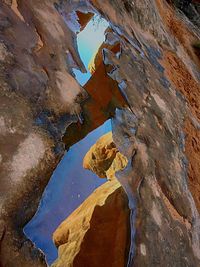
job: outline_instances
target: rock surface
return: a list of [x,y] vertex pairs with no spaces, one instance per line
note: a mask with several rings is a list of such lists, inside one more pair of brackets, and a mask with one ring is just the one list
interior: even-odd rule
[[[128,160],[128,167],[116,175],[123,186],[129,198],[129,205],[131,209],[131,243],[128,261],[128,266],[164,266],[200,266],[200,220],[199,216],[200,206],[199,194],[200,184],[199,146],[200,142],[199,87],[200,80],[199,67],[199,55],[193,46],[200,42],[200,35],[198,26],[199,6],[198,1],[134,0],[117,0],[65,1],[33,0],[1,0],[0,5],[0,171],[1,208],[0,255],[2,267],[46,267],[44,256],[23,233],[23,227],[32,217],[36,211],[42,193],[53,171],[64,153],[64,141],[67,147],[76,142],[111,116],[113,116],[113,138],[117,148]],[[113,40],[117,36],[121,52],[116,54],[107,48],[103,49],[103,58],[83,90],[72,76],[72,68],[76,66],[85,71],[84,67],[77,52],[75,16],[71,16],[75,10],[90,12],[95,9],[110,22],[110,26],[113,32]],[[84,124],[80,122],[81,105]],[[88,100],[80,105],[80,102],[89,96]]]
[[83,162],[83,167],[89,169],[95,173],[100,177],[106,177],[111,179],[97,189],[57,228],[53,235],[54,244],[58,247],[58,258],[51,267],[72,266],[103,266],[108,267],[112,266],[121,267],[125,266],[127,261],[130,242],[130,229],[129,225],[130,211],[128,207],[128,201],[127,196],[120,184],[115,177],[115,172],[122,170],[127,166],[127,159],[117,150],[112,138],[112,133],[109,132],[98,139],[96,143],[92,146],[85,156]]
[[87,97],[87,93],[70,74],[72,63],[84,71],[84,66],[76,49],[76,34],[72,32],[56,9],[52,1],[0,1],[0,178],[0,223],[1,227],[0,246],[0,265],[9,267],[36,266],[34,267],[46,266],[45,257],[23,233],[23,228],[35,213],[43,191],[65,150],[61,139],[66,129],[71,123],[79,121],[77,116],[80,112],[80,102]]
[[100,178],[116,179],[115,174],[115,172],[122,170],[126,167],[127,163],[128,163],[126,158],[119,152],[115,145],[113,141],[112,134],[113,133],[109,132],[101,137],[90,149],[87,153],[84,158],[83,165],[84,168],[92,171],[97,174]]
[[101,66],[103,55],[103,49],[107,49],[111,50],[114,54],[120,53],[120,45],[118,37],[114,35],[112,29],[108,28],[107,29],[105,32],[105,42],[99,47],[98,48],[96,52],[93,56],[89,64],[88,68],[91,74],[94,74],[97,69],[100,64]]
[[[132,208],[131,218],[132,222],[132,241],[128,266],[199,266],[200,255],[199,230],[199,218],[198,205],[194,201],[198,191],[197,187],[192,191],[188,185],[187,174],[190,180],[190,165],[195,166],[195,171],[191,180],[197,183],[198,179],[197,173],[199,169],[194,162],[198,163],[191,154],[187,153],[187,142],[191,138],[191,134],[195,134],[195,140],[198,145],[198,116],[194,111],[198,104],[192,104],[199,98],[185,99],[179,94],[186,78],[188,83],[199,84],[199,60],[192,47],[192,43],[199,40],[199,31],[190,24],[186,18],[175,10],[165,1],[134,1],[134,5],[129,1],[124,1],[124,7],[120,6],[120,1],[107,2],[103,3],[97,0],[93,2],[113,24],[113,29],[118,32],[121,38],[122,52],[119,58],[107,50],[104,56],[104,63],[113,66],[113,70],[109,74],[113,79],[118,81],[120,87],[129,104],[129,108],[117,110],[113,122],[113,139],[118,149],[126,156],[129,161],[128,167],[117,176],[124,187],[129,197],[129,203]],[[168,52],[175,56],[180,68],[171,62],[168,67],[165,56]],[[183,126],[188,120],[193,122],[194,127],[187,129]],[[195,92],[189,86],[185,88],[190,96]],[[187,69],[187,77],[184,73],[179,80],[180,75],[184,70],[185,65]],[[186,103],[186,99],[190,107]]]
[[112,266],[120,267],[125,266],[128,253],[130,236],[129,221],[129,210],[127,197],[123,189],[117,180],[113,180],[107,182],[94,191],[91,196],[86,199],[81,206],[72,213],[57,229],[54,233],[53,238],[58,249],[59,257],[51,267],[76,266],[84,266],[90,267],[103,266],[107,267]]

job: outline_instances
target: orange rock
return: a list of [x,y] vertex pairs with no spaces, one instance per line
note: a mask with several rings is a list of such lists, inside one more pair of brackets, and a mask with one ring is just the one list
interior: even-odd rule
[[196,122],[200,121],[200,114],[199,110],[200,104],[200,85],[194,78],[187,68],[183,61],[177,56],[173,53],[168,51],[164,53],[163,63],[165,67],[165,72],[168,78],[184,96],[187,102],[191,112],[191,114],[185,122],[185,127],[184,131],[186,135],[185,150],[187,157],[189,161],[188,175],[189,179],[189,185],[197,207],[200,213],[200,201],[199,197],[200,187],[200,164],[199,166],[200,158],[200,135],[198,127],[194,127],[194,122],[193,124],[191,120],[191,116]]
[[[127,254],[130,240],[129,217],[128,199],[121,185],[115,178],[110,181],[108,181],[93,192],[56,230],[53,235],[53,240],[58,247],[59,254],[58,258],[52,267],[71,266],[76,266],[99,267],[103,266],[108,267],[112,266],[121,267],[126,265]],[[114,178],[116,171],[124,169],[127,164],[127,160],[117,149],[113,141],[111,131],[101,137],[91,148],[86,155],[84,159],[83,166],[91,170],[101,177],[105,177]]]
[[113,141],[112,136],[112,132],[109,132],[101,137],[89,150],[84,158],[83,163],[83,167],[92,171],[97,174],[100,178],[104,178],[106,177],[110,179],[116,178],[115,177],[115,172],[116,172],[125,168],[127,164],[127,158],[120,153],[116,147]]
[[94,15],[93,13],[87,12],[89,13],[84,13],[80,11],[76,11],[76,13],[79,19],[79,22],[81,26],[81,30],[83,30],[86,26],[87,24],[91,19]]
[[58,247],[58,258],[51,267],[75,266],[78,267],[82,266],[93,267],[111,267],[121,267],[125,266],[128,252],[130,235],[129,224],[129,213],[127,197],[123,189],[117,180],[113,180],[107,182],[94,191],[92,195],[85,200],[82,205],[71,214],[56,230],[53,235],[54,242]]
[[101,125],[112,116],[113,116],[117,107],[122,107],[126,105],[126,102],[123,97],[118,87],[118,83],[111,78],[107,74],[107,65],[106,67],[102,61],[97,68],[95,72],[90,79],[86,84],[84,88],[87,92],[89,96],[82,107],[83,111],[82,113],[84,118],[84,123],[73,124],[68,128],[63,140],[67,147],[77,142],[85,136],[91,131],[95,129]]
[[[117,43],[113,45],[108,44],[104,42],[101,46],[97,48],[97,50],[94,54],[90,62],[89,63],[88,68],[91,74],[94,74],[98,67],[103,61],[103,58],[102,51],[104,48],[108,49],[114,53],[116,53],[120,51],[120,45],[117,41]],[[111,32],[111,30],[109,27],[106,31],[107,33],[110,32]]]

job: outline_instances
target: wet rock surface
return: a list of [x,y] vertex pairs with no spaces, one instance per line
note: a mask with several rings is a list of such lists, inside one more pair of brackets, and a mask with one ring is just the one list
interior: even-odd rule
[[23,235],[23,227],[32,217],[35,213],[42,193],[53,171],[64,153],[64,145],[61,138],[66,128],[72,123],[78,121],[77,115],[80,111],[79,101],[85,98],[86,93],[69,73],[70,65],[66,60],[66,52],[69,51],[78,65],[83,68],[81,61],[74,45],[75,35],[66,25],[51,1],[11,1],[12,3],[1,1],[0,6],[0,104],[0,141],[1,211],[1,250],[0,254],[1,266],[38,266],[46,266],[44,255]]
[[[131,212],[131,242],[127,266],[200,266],[199,179],[200,168],[199,161],[199,79],[199,57],[194,47],[200,40],[200,36],[196,16],[194,21],[184,15],[189,11],[188,6],[180,6],[181,1],[174,6],[171,1],[158,0],[112,1],[91,0],[90,4],[86,1],[59,1],[55,6],[53,1],[18,1],[0,1],[0,124],[1,220],[0,225],[1,255],[1,266],[11,267],[46,266],[43,255],[23,234],[22,229],[35,213],[40,197],[54,169],[64,153],[62,138],[68,147],[79,140],[109,117],[113,115],[113,137],[116,147],[128,160],[128,165],[124,170],[115,174],[128,195]],[[71,67],[78,66],[84,72],[84,67],[77,52],[76,45],[76,35],[66,15],[79,7],[81,11],[95,9],[110,22],[114,37],[118,37],[121,51],[117,54],[108,48],[103,49],[103,58],[83,90],[73,77]],[[192,5],[198,13],[198,3],[193,1]],[[83,121],[80,122],[81,103]],[[187,10],[180,13],[176,7]],[[86,249],[92,241],[85,242]],[[81,102],[89,96],[86,102]]]

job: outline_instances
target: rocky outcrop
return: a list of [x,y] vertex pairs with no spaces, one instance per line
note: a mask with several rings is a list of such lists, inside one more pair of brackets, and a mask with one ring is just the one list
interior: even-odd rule
[[[23,226],[33,217],[43,191],[53,171],[64,153],[64,142],[68,148],[111,116],[113,117],[113,139],[117,149],[128,159],[128,165],[124,170],[115,174],[127,193],[131,210],[131,243],[128,261],[128,266],[187,266],[191,267],[200,265],[199,214],[200,207],[199,200],[200,185],[199,178],[199,119],[199,55],[194,45],[199,43],[200,36],[197,17],[190,12],[191,1],[140,0],[130,1],[115,0],[111,1],[92,0],[88,1],[50,1],[1,0],[0,5],[0,126],[1,228],[0,235],[1,245],[1,266],[11,267],[46,266],[43,254],[23,235]],[[76,32],[80,27],[74,20],[78,15],[72,16],[75,10],[90,11],[95,9],[110,22],[112,40],[118,38],[119,53],[113,53],[110,48],[103,48],[103,58],[95,67],[95,72],[83,90],[75,80],[72,74],[72,67],[78,67],[84,72],[84,67],[77,52]],[[198,14],[198,3],[193,1],[192,6]]]
[[122,267],[126,265],[129,246],[130,233],[129,226],[129,213],[127,197],[121,186],[117,180],[113,180],[107,182],[94,191],[89,198],[85,200],[81,206],[77,209],[58,227],[53,236],[54,241],[58,249],[58,258],[52,266],[52,267],[75,266],[82,266],[93,267],[102,266],[109,267],[111,266]]
[[116,107],[124,107],[126,104],[126,99],[124,99],[122,92],[119,91],[118,83],[106,74],[111,69],[107,66],[101,61],[96,70],[89,80],[84,86],[84,89],[87,91],[88,95],[87,101],[84,101],[82,108],[81,121],[75,124],[71,124],[67,129],[63,139],[67,147],[77,142],[87,135],[91,131],[95,129],[101,125],[107,120],[114,115]]
[[91,148],[87,153],[85,157],[84,156],[83,166],[85,169],[89,169],[95,173],[101,178],[116,179],[115,174],[116,172],[124,169],[128,163],[126,157],[125,157],[120,153],[116,147],[116,146],[113,141],[112,134],[113,133],[109,132],[101,137]]
[[87,23],[91,20],[94,15],[94,13],[90,12],[88,12],[84,13],[78,10],[77,9],[76,14],[77,14],[80,26],[80,30],[82,30],[86,27]]
[[[191,116],[191,109],[189,110],[184,98],[179,93],[183,77],[175,83],[170,75],[165,74],[169,71],[165,65],[164,59],[167,53],[174,53],[180,62],[187,66],[187,81],[191,78],[193,83],[199,84],[199,60],[193,50],[192,43],[199,39],[198,29],[193,28],[185,17],[172,8],[166,1],[134,1],[134,7],[128,0],[118,13],[119,1],[115,1],[115,6],[108,2],[103,3],[97,0],[92,2],[102,10],[113,24],[113,28],[119,33],[120,37],[124,35],[128,42],[121,41],[122,47],[122,52],[119,58],[107,51],[104,62],[114,68],[109,74],[113,79],[118,81],[120,88],[123,92],[129,104],[129,108],[122,109],[117,111],[113,121],[113,139],[117,147],[127,158],[129,162],[128,167],[117,176],[128,193],[130,204],[132,208],[132,234],[133,241],[130,252],[133,256],[129,258],[129,266],[199,266],[199,258],[199,214],[191,193],[187,180],[187,163],[192,164],[192,156],[186,152],[187,137],[184,122],[191,119],[196,122],[195,129],[198,133],[198,118],[196,114]],[[179,69],[170,65],[173,69],[172,73],[178,77],[184,68]],[[193,180],[197,181],[198,177],[193,176]],[[190,87],[186,89],[191,94]],[[193,101],[188,100],[194,106]]]
[[107,29],[105,32],[105,43],[104,41],[100,47],[99,46],[96,52],[93,56],[89,64],[88,68],[91,74],[94,74],[98,67],[102,62],[103,58],[103,49],[108,49],[114,53],[116,54],[118,53],[119,55],[120,51],[120,45],[118,37],[114,35],[114,33],[111,28],[107,28]]
[[77,116],[80,112],[80,101],[86,98],[87,94],[70,74],[72,63],[84,71],[84,67],[76,48],[76,33],[72,32],[56,9],[52,1],[21,1],[0,1],[0,178],[0,223],[1,227],[0,246],[0,265],[10,267],[17,266],[46,266],[45,257],[23,233],[23,227],[35,214],[43,191],[47,184],[52,173],[65,151],[62,136],[67,128],[71,123],[79,121]]
[[112,266],[121,267],[125,266],[127,261],[129,251],[130,239],[130,229],[129,225],[130,211],[128,207],[128,200],[126,194],[120,184],[115,177],[115,172],[122,170],[126,167],[127,163],[126,158],[117,150],[112,138],[112,133],[110,132],[103,136],[93,145],[84,158],[83,166],[94,172],[100,177],[112,178],[112,180],[105,183],[97,189],[57,228],[53,235],[54,244],[58,247],[58,258],[51,267],[74,266],[81,266],[94,267],[103,266],[108,267]]

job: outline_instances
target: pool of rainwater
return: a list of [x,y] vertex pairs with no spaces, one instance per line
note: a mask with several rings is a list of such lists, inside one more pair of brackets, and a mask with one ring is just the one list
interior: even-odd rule
[[60,223],[74,211],[94,190],[106,181],[106,179],[101,179],[92,172],[87,170],[82,167],[84,156],[93,144],[103,135],[111,130],[111,121],[109,120],[101,126],[89,134],[82,140],[77,143],[70,148],[61,161],[54,172],[44,192],[37,212],[31,221],[26,226],[24,230],[26,234],[36,245],[39,248],[45,253],[47,262],[50,264],[57,258],[57,249],[54,244],[52,239],[52,235]]
[[[27,237],[31,239],[35,244],[39,248],[43,251],[49,264],[56,260],[57,256],[57,249],[54,244],[52,239],[52,235],[61,222],[73,212],[94,190],[106,181],[106,179],[100,179],[93,173],[87,170],[83,169],[82,164],[84,156],[93,144],[103,135],[111,130],[111,121],[109,120],[89,134],[83,139],[71,147],[66,153],[54,172],[42,196],[37,212],[30,222],[25,226],[24,231]],[[80,32],[77,36],[78,49],[82,60],[87,70],[86,74],[74,69],[73,71],[78,82],[83,85],[88,81],[91,76],[88,69],[88,65],[92,57],[104,40],[104,33],[109,24],[97,15],[95,15],[82,32]]]

